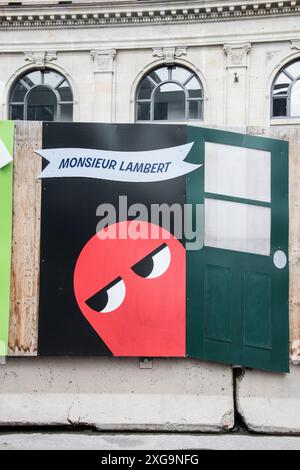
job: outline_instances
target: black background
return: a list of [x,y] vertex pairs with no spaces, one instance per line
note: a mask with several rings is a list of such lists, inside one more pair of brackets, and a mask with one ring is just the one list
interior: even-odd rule
[[[39,355],[112,355],[109,350],[89,324],[77,306],[73,288],[73,276],[77,258],[87,242],[96,232],[96,226],[100,219],[96,215],[96,210],[100,203],[110,203],[118,207],[118,195],[128,195],[128,206],[134,203],[143,203],[149,208],[152,203],[185,204],[185,176],[171,180],[154,183],[125,183],[83,178],[59,178],[43,180],[42,197],[40,309],[39,330]],[[124,151],[145,151],[178,146],[186,143],[186,127],[177,125],[130,124],[43,123],[43,148],[93,148],[101,150]]]

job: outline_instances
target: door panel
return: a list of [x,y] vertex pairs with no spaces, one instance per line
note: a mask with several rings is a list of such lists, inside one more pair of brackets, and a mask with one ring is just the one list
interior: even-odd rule
[[285,372],[289,370],[288,272],[288,263],[284,264],[284,257],[288,258],[288,142],[207,129],[189,128],[189,141],[195,142],[189,161],[203,165],[202,169],[189,176],[187,183],[187,202],[194,205],[204,203],[205,220],[204,233],[204,245],[201,250],[187,251],[187,356],[249,367]]
[[204,306],[205,324],[204,331],[206,339],[217,340],[228,342],[232,341],[231,335],[230,318],[230,301],[228,295],[231,289],[231,269],[217,266],[206,265],[204,279]]
[[237,202],[223,200],[212,198],[205,198],[205,246],[227,249],[241,252],[259,254],[269,256],[270,252],[271,220],[270,208]]
[[272,329],[271,314],[271,297],[272,285],[271,276],[267,274],[254,272],[244,272],[244,280],[245,298],[244,302],[245,324],[245,346],[267,349],[272,349],[272,337],[271,333]]
[[271,164],[271,153],[265,151],[220,144],[205,141],[205,191],[212,193],[219,194],[248,199],[253,199],[266,202],[270,202],[271,196],[271,174],[270,170]]

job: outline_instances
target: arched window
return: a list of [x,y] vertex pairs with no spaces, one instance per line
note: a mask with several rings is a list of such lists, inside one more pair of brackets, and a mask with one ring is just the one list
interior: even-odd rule
[[141,80],[137,91],[136,102],[136,121],[162,121],[166,120],[171,121],[200,120],[203,119],[203,88],[201,82],[194,72],[184,67],[176,65],[177,66],[163,66],[153,70]]
[[15,120],[64,121],[73,121],[73,94],[68,80],[59,72],[48,69],[49,70],[34,70],[27,73],[17,79],[12,88],[10,96],[10,119]]
[[279,117],[300,117],[300,60],[298,59],[282,68],[275,78],[272,88],[272,117],[276,118]]

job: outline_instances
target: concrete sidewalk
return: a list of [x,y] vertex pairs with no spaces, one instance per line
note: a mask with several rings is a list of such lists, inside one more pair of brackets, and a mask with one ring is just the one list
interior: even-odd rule
[[6,433],[0,435],[0,450],[53,450],[57,449],[62,450],[300,450],[300,437],[276,436],[255,436],[232,434],[212,435],[180,434],[126,434],[104,433]]

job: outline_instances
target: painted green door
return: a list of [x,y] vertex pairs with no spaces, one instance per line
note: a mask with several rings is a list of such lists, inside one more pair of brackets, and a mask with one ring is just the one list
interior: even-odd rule
[[11,156],[13,155],[14,125],[13,121],[2,121],[0,124],[0,356],[7,356],[8,333],[10,298],[10,283],[11,261],[12,225],[12,210],[13,165],[11,162]]
[[204,163],[202,167],[187,178],[187,202],[194,205],[204,203],[204,247],[199,250],[187,250],[187,355],[191,357],[247,367],[287,372],[289,368],[288,272],[288,142],[208,129],[189,128],[188,141],[196,141],[189,161],[193,163]]

